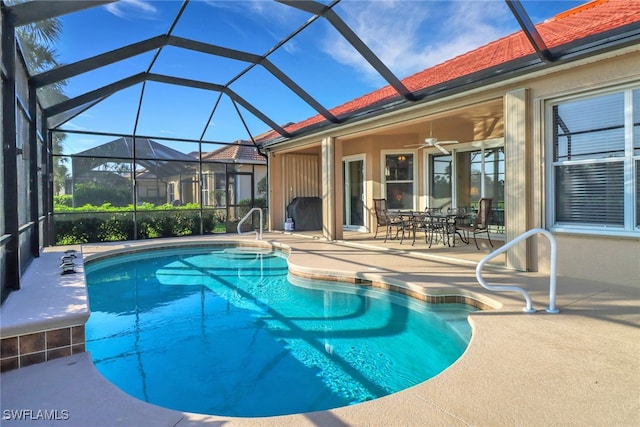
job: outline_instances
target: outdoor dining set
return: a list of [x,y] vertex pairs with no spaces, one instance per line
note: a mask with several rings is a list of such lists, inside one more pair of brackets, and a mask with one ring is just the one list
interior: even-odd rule
[[428,207],[423,211],[387,209],[386,199],[374,199],[375,210],[377,221],[377,226],[374,238],[378,237],[378,228],[385,228],[385,242],[390,239],[399,239],[401,244],[410,237],[414,246],[418,233],[424,233],[425,243],[429,243],[429,249],[434,242],[440,241],[447,246],[455,246],[457,236],[464,244],[469,244],[472,235],[477,249],[480,249],[476,237],[480,233],[486,233],[489,244],[493,246],[489,233],[489,222],[491,214],[492,198],[481,198],[478,202],[477,212],[463,208],[448,208],[444,210],[438,207]]

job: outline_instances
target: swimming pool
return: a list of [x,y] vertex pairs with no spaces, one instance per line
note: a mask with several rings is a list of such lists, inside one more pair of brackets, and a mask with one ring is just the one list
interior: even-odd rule
[[86,327],[87,346],[99,371],[125,392],[154,404],[183,411],[230,416],[256,417],[316,411],[359,403],[403,390],[437,375],[457,360],[467,347],[471,333],[466,317],[474,308],[459,304],[430,305],[406,296],[369,287],[305,280],[288,275],[286,257],[278,251],[223,247],[210,247],[139,252],[88,263],[86,269],[91,315]]

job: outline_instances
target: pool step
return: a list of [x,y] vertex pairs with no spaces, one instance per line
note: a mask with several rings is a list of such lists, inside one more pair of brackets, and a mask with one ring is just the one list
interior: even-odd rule
[[453,311],[449,313],[446,311],[438,311],[438,315],[442,320],[446,322],[453,332],[454,332],[463,340],[468,341],[469,337],[470,330],[470,326],[468,321],[466,317],[460,317],[460,313]]
[[448,323],[453,331],[463,340],[468,341],[470,332],[470,327],[468,321],[465,319],[461,319],[457,320],[449,320]]
[[277,255],[273,250],[269,249],[246,247],[235,247],[233,248],[226,248],[221,255],[226,258],[233,259],[255,259],[259,254],[263,257],[273,257]]

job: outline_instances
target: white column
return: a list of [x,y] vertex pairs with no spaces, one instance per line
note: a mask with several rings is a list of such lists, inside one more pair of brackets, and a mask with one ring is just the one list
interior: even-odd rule
[[[517,89],[506,94],[504,98],[505,130],[505,219],[506,239],[507,243],[528,230],[531,205],[529,199],[531,173],[530,175],[529,161],[531,154],[531,148],[529,104],[529,89]],[[529,270],[528,253],[529,242],[523,241],[508,250],[506,254],[506,265],[510,268],[525,271]]]
[[335,240],[343,238],[342,227],[342,218],[341,203],[338,203],[342,196],[342,188],[336,188],[336,184],[337,180],[341,181],[341,166],[340,155],[335,139],[331,137],[327,137],[322,140],[321,149],[321,168],[323,219],[323,236],[328,240]]

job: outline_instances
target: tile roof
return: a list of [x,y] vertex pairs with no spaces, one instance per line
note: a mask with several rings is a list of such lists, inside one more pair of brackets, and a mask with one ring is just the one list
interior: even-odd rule
[[[535,26],[549,49],[592,36],[630,24],[640,22],[640,0],[595,0],[557,15],[553,18]],[[523,32],[519,31],[408,77],[401,81],[412,92],[419,91],[518,59],[524,58],[536,53]],[[373,92],[347,102],[330,110],[335,116],[339,117],[366,109],[374,105],[400,99],[398,94],[391,86],[386,86]],[[328,121],[319,114],[284,128],[288,132],[293,132]],[[262,140],[269,140],[280,136],[270,131]]]
[[246,145],[241,145],[249,143],[246,141],[237,141],[233,144],[224,146],[216,150],[210,152],[202,153],[202,160],[211,160],[233,162],[237,161],[240,162],[249,162],[266,164],[266,158],[260,154],[254,146]]

